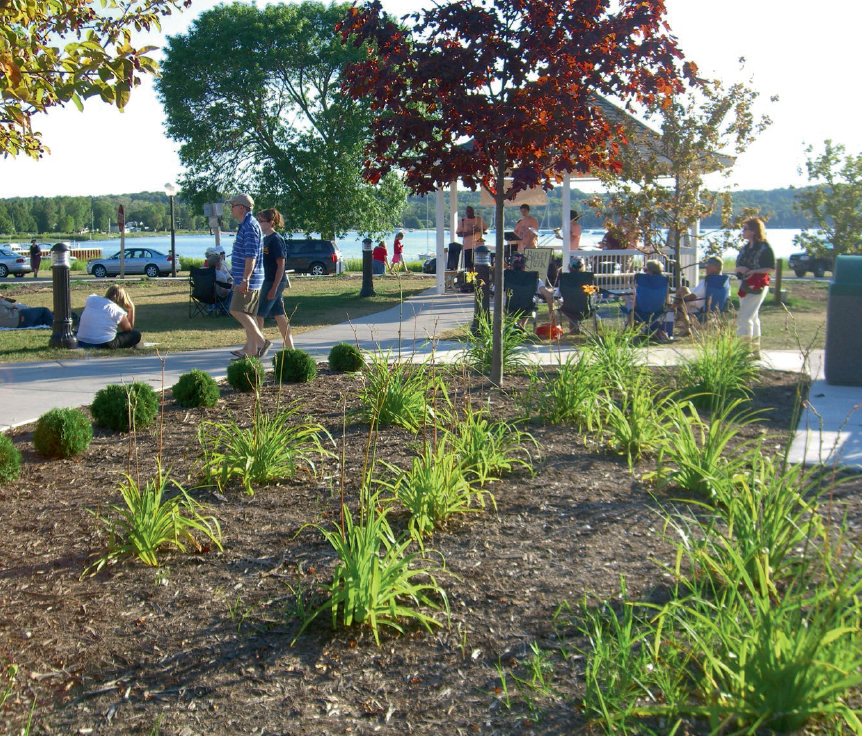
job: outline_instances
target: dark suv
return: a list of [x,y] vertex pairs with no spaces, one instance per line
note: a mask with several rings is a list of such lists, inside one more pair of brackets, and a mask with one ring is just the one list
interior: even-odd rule
[[326,240],[304,239],[285,240],[288,252],[285,262],[285,269],[292,270],[296,273],[308,273],[312,275],[325,275],[342,273],[344,266],[342,254],[334,242]]

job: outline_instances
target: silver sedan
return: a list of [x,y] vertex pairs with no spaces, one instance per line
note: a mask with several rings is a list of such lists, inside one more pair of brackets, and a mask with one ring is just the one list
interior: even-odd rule
[[32,271],[28,257],[4,248],[0,248],[0,278],[4,278],[11,274],[19,278]]
[[[171,273],[171,260],[170,256],[149,248],[125,248],[125,275],[143,274],[151,278],[156,278],[161,275]],[[110,257],[93,260],[88,263],[87,272],[98,278],[104,278],[108,276],[117,276],[120,272],[120,251]]]

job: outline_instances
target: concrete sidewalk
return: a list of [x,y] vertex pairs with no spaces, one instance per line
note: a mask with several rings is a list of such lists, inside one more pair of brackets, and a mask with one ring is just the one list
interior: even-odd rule
[[[209,372],[215,379],[224,379],[230,358],[229,347],[165,355],[164,363],[155,355],[104,357],[74,360],[0,365],[0,431],[31,423],[51,408],[88,405],[97,391],[110,383],[144,381],[158,389],[172,386],[181,375],[195,368]],[[346,340],[368,351],[390,351],[392,358],[426,360],[433,351],[438,362],[453,362],[462,355],[458,342],[439,342],[434,336],[472,321],[474,300],[472,294],[437,294],[430,291],[404,301],[403,305],[360,319],[300,334],[294,339],[297,347],[309,352],[317,361],[326,360],[332,345]],[[799,351],[764,351],[762,365],[771,369],[796,372],[808,369],[813,379],[808,406],[800,419],[799,429],[790,450],[791,462],[837,464],[843,467],[862,471],[862,412],[856,410],[862,403],[862,387],[829,386],[823,379],[823,351],[814,351],[806,367]],[[653,365],[676,365],[695,354],[692,349],[663,346],[646,348],[642,353],[644,362]],[[565,360],[573,350],[545,344],[531,347],[532,362],[552,365]]]

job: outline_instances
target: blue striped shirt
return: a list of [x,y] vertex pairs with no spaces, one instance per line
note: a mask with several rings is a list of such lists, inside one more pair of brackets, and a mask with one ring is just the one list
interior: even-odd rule
[[238,228],[234,242],[231,259],[231,273],[234,281],[237,285],[244,279],[245,259],[250,258],[255,258],[254,269],[250,277],[248,286],[250,290],[258,290],[262,287],[264,279],[263,256],[263,234],[258,222],[251,212],[248,212]]

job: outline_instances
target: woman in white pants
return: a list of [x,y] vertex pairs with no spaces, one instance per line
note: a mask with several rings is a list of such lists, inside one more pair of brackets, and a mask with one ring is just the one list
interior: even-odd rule
[[739,294],[740,304],[737,320],[737,333],[741,339],[750,341],[754,358],[760,358],[760,345],[761,327],[759,317],[759,309],[767,294],[771,274],[774,270],[775,263],[774,254],[766,238],[765,226],[759,218],[752,218],[744,221],[742,234],[747,243],[740,251],[736,263],[737,276],[740,280]]

